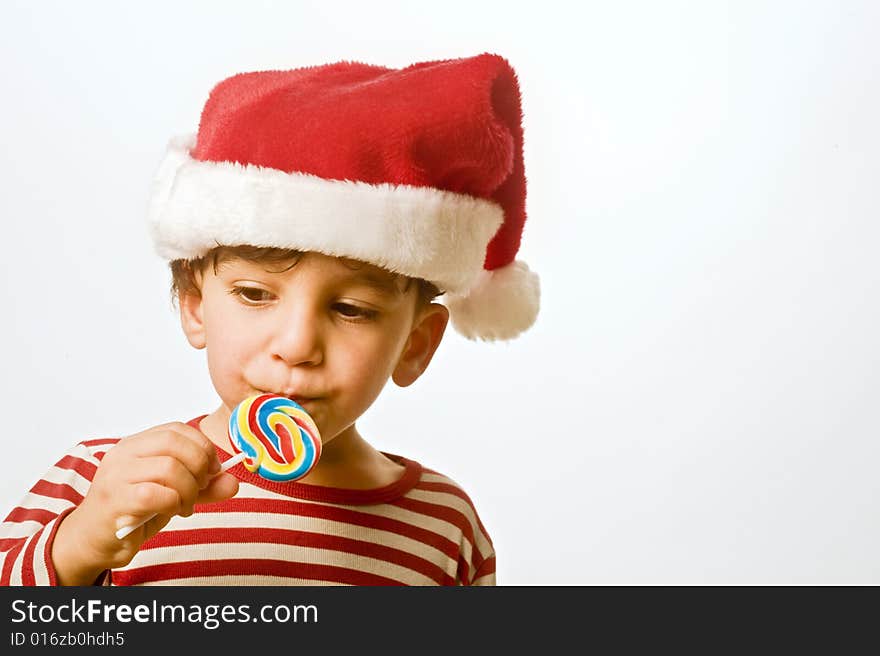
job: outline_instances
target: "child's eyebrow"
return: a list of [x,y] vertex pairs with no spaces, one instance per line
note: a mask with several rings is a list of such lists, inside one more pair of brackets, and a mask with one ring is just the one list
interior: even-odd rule
[[390,295],[398,295],[401,291],[394,278],[384,275],[360,271],[348,278],[347,282],[357,283],[361,283],[373,288],[378,291]]
[[[394,275],[362,270],[359,268],[351,271],[350,275],[343,276],[340,281],[346,284],[362,284],[372,288],[377,291],[391,296],[395,296],[402,292]],[[251,271],[272,272],[266,270],[265,265],[255,262],[243,259],[226,258],[218,262],[217,269],[218,274],[225,268],[236,266],[242,266],[241,272],[246,273]]]
[[[242,258],[225,258],[217,262],[216,270],[218,274],[225,269],[241,270],[243,272],[254,272],[259,271],[263,273],[280,273],[284,271],[280,269],[278,270],[272,270],[273,263],[263,263],[256,261],[247,260]],[[279,263],[276,267],[282,267]]]

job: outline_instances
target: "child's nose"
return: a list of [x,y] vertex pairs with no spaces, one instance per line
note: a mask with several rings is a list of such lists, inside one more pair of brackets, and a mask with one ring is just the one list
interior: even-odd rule
[[323,359],[323,345],[321,336],[320,323],[315,313],[310,311],[305,305],[299,305],[287,313],[278,327],[273,344],[273,357],[282,360],[290,366],[319,364]]

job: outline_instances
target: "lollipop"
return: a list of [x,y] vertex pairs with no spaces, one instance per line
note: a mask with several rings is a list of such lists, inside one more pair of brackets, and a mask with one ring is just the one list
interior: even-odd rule
[[300,405],[288,398],[271,394],[263,394],[245,399],[233,411],[229,420],[229,438],[234,450],[244,454],[243,464],[249,471],[257,473],[264,478],[275,481],[291,481],[304,477],[315,465],[321,456],[321,441],[319,432],[313,420]]
[[[285,397],[272,394],[264,394],[249,397],[237,405],[230,415],[228,432],[230,441],[237,454],[222,464],[221,471],[225,471],[241,461],[249,471],[254,472],[267,479],[277,481],[291,481],[305,476],[314,466],[320,457],[322,445],[319,432],[313,420],[299,404]],[[116,533],[117,539],[122,539],[155,516],[154,514],[135,524],[120,528]]]

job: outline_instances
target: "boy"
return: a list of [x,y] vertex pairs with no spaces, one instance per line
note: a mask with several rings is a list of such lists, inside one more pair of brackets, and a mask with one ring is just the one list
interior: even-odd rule
[[[450,320],[466,337],[485,339],[510,339],[533,323],[538,307],[538,278],[515,258],[525,217],[520,97],[514,72],[502,57],[486,54],[466,59],[419,63],[399,70],[353,63],[235,75],[215,86],[203,110],[196,140],[173,140],[157,176],[148,218],[158,253],[169,260],[184,333],[193,348],[206,349],[209,373],[222,405],[211,414],[151,428],[131,437],[83,441],[63,457],[8,516],[0,533],[3,584],[118,585],[177,584],[233,585],[322,584],[495,584],[495,550],[467,494],[450,479],[411,460],[375,450],[359,433],[355,424],[391,378],[399,386],[411,385],[427,368]],[[265,480],[238,465],[220,474],[220,463],[230,457],[226,426],[232,408],[245,397],[264,392],[282,394],[298,401],[316,421],[322,437],[322,457],[306,478],[282,483]],[[114,536],[117,529],[156,515],[122,540]],[[447,304],[433,302],[443,292]]]

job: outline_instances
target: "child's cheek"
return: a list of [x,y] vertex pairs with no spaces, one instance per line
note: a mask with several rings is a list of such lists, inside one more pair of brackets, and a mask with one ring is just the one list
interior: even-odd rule
[[243,369],[248,363],[255,348],[255,326],[241,325],[239,321],[227,317],[222,321],[217,321],[218,317],[209,316],[207,324],[207,358],[210,371],[212,376],[219,376],[227,379],[241,374]]

